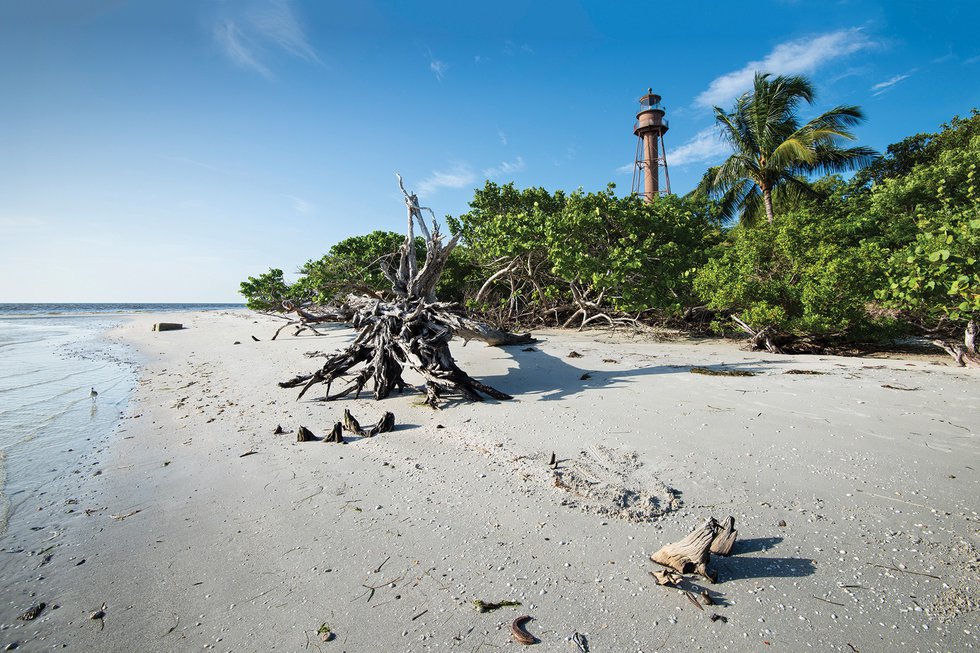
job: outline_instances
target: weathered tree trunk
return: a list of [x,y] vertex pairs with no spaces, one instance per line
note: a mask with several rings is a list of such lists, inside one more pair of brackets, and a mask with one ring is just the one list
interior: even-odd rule
[[768,188],[763,188],[763,197],[768,223],[772,225],[774,218],[774,212],[772,200],[772,191]]
[[693,572],[712,582],[716,582],[717,576],[706,568],[710,558],[710,550],[720,525],[712,518],[709,518],[702,527],[694,531],[680,541],[667,545],[651,555],[651,560],[672,569],[681,574]]
[[[494,345],[532,342],[530,335],[511,334],[470,319],[456,312],[452,305],[436,301],[435,287],[459,236],[454,236],[444,245],[433,213],[431,225],[426,223],[417,196],[406,191],[399,175],[399,182],[408,211],[407,233],[397,261],[382,263],[382,271],[391,282],[395,299],[387,302],[375,297],[348,297],[345,307],[350,310],[350,323],[360,332],[353,343],[344,350],[329,357],[320,370],[279,383],[281,387],[302,387],[299,398],[318,383],[326,383],[325,402],[353,394],[357,397],[370,379],[375,399],[384,399],[395,389],[403,390],[407,385],[401,375],[406,365],[420,374],[425,381],[426,403],[435,408],[445,392],[456,391],[472,401],[481,401],[486,396],[505,401],[511,397],[469,376],[455,364],[448,343],[455,333],[466,339],[477,338]],[[415,247],[415,226],[426,239],[426,259],[419,268]],[[345,387],[330,393],[334,380],[352,374]],[[301,318],[311,319],[294,308]],[[350,372],[359,365],[361,369],[355,373]]]

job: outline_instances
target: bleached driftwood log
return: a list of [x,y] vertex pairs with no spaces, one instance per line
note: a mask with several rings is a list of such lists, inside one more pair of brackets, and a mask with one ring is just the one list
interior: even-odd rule
[[978,352],[978,347],[977,338],[980,333],[980,327],[976,320],[970,320],[965,330],[963,345],[955,344],[940,340],[934,340],[933,344],[940,347],[953,357],[958,366],[980,368],[980,352]]
[[[434,213],[419,206],[417,195],[407,192],[399,175],[399,182],[408,212],[406,237],[397,259],[386,260],[380,268],[392,285],[393,300],[387,302],[377,297],[349,296],[344,305],[351,311],[350,322],[360,333],[349,347],[329,357],[320,370],[279,383],[281,387],[302,387],[299,398],[315,385],[322,383],[327,386],[323,400],[330,401],[353,393],[356,397],[371,380],[375,399],[384,399],[396,388],[400,391],[407,387],[401,373],[406,365],[420,374],[425,381],[426,403],[434,408],[445,393],[454,391],[473,401],[482,401],[485,396],[500,400],[511,399],[508,395],[471,377],[456,365],[449,349],[449,342],[455,333],[466,339],[480,339],[494,345],[527,343],[533,341],[529,334],[517,335],[496,329],[462,315],[454,305],[437,301],[435,287],[459,236],[453,236],[444,245]],[[425,259],[420,266],[416,256],[415,235],[416,226],[425,239]],[[343,389],[331,392],[333,381],[350,374],[350,378]],[[432,215],[431,225],[424,220],[423,209]]]
[[679,541],[665,546],[650,556],[651,560],[657,563],[670,568],[681,574],[690,573],[695,573],[714,583],[717,575],[707,569],[707,565],[710,559],[710,550],[712,543],[719,528],[718,524],[714,518],[709,518],[702,526]]
[[710,548],[710,553],[725,556],[730,555],[737,538],[737,531],[734,527],[734,516],[729,516],[721,525],[712,542]]

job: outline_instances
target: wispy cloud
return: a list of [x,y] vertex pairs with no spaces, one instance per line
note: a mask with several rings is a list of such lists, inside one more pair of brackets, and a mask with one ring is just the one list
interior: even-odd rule
[[980,62],[980,55],[976,56],[974,56],[967,59],[963,61],[964,66],[965,65],[970,65],[975,63]]
[[457,163],[447,170],[437,170],[432,172],[430,176],[420,182],[418,186],[418,192],[420,196],[428,196],[442,188],[451,188],[455,189],[462,188],[472,185],[477,181],[477,177],[469,165],[462,163]]
[[534,52],[532,48],[526,43],[518,44],[509,40],[505,42],[502,50],[505,55],[512,56],[523,53],[526,54],[533,54]]
[[310,214],[313,210],[315,208],[313,204],[302,198],[295,196],[286,194],[283,196],[291,202],[295,211],[301,214]]
[[227,19],[216,25],[213,32],[215,40],[226,57],[240,67],[252,70],[268,78],[272,77],[271,69],[261,60],[270,48],[281,50],[306,61],[319,63],[320,59],[310,43],[303,27],[293,11],[289,0],[267,0],[260,5],[253,7],[246,15]]
[[503,130],[498,128],[497,133],[500,140],[501,144],[505,146],[508,145],[508,140],[506,135],[504,131]]
[[255,29],[269,41],[286,51],[302,59],[313,62],[319,62],[318,56],[310,44],[303,28],[286,0],[272,0],[269,4],[252,10],[249,15],[250,20]]
[[490,179],[497,177],[509,175],[522,171],[526,168],[525,160],[519,155],[516,160],[512,162],[505,161],[496,166],[485,169],[482,172],[483,176]]
[[215,39],[222,48],[224,55],[234,63],[244,68],[251,69],[267,78],[271,77],[271,71],[259,61],[254,53],[252,45],[248,43],[244,34],[234,21],[229,20],[216,26],[214,32]]
[[430,70],[435,74],[436,78],[441,82],[449,67],[444,61],[434,58],[430,60]]
[[750,88],[756,71],[777,74],[799,74],[810,73],[836,59],[877,46],[859,29],[847,29],[787,42],[778,45],[761,60],[749,62],[741,68],[714,79],[706,90],[697,96],[696,103],[701,106],[727,105],[742,93]]
[[700,131],[692,138],[681,146],[667,152],[668,165],[681,166],[692,163],[700,163],[718,159],[731,152],[730,146],[722,140],[721,136],[716,127],[710,127]]
[[[685,143],[676,148],[668,149],[666,154],[668,165],[673,166],[683,166],[689,164],[696,163],[715,162],[731,152],[730,146],[724,142],[717,128],[713,126],[700,131]],[[620,175],[632,174],[635,167],[635,162],[617,167],[616,173]]]
[[882,82],[873,85],[870,89],[873,96],[878,96],[887,91],[896,84],[911,76],[912,72],[896,75]]

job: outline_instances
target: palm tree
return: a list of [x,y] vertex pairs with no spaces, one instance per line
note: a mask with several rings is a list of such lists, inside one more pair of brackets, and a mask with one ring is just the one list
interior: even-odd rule
[[717,106],[713,109],[724,138],[735,151],[723,164],[708,170],[697,189],[719,200],[723,213],[730,218],[740,209],[742,221],[751,222],[762,200],[769,223],[774,220],[773,193],[779,191],[814,193],[804,178],[813,173],[832,174],[862,167],[878,156],[874,150],[863,147],[840,148],[839,141],[855,139],[849,128],[863,121],[863,113],[858,106],[839,106],[818,116],[801,126],[796,112],[802,102],[812,105],[815,96],[812,83],[803,76],[777,76],[756,72],[753,91],[741,95],[730,114]]

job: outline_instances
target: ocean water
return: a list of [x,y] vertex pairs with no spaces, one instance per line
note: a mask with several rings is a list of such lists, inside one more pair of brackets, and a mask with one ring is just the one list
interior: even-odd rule
[[[135,386],[138,360],[134,351],[104,338],[105,333],[130,313],[208,310],[238,308],[242,305],[185,304],[0,304],[0,537],[17,521],[19,508],[57,478],[69,473],[107,435],[118,425]],[[93,398],[90,391],[94,388],[99,395]]]

